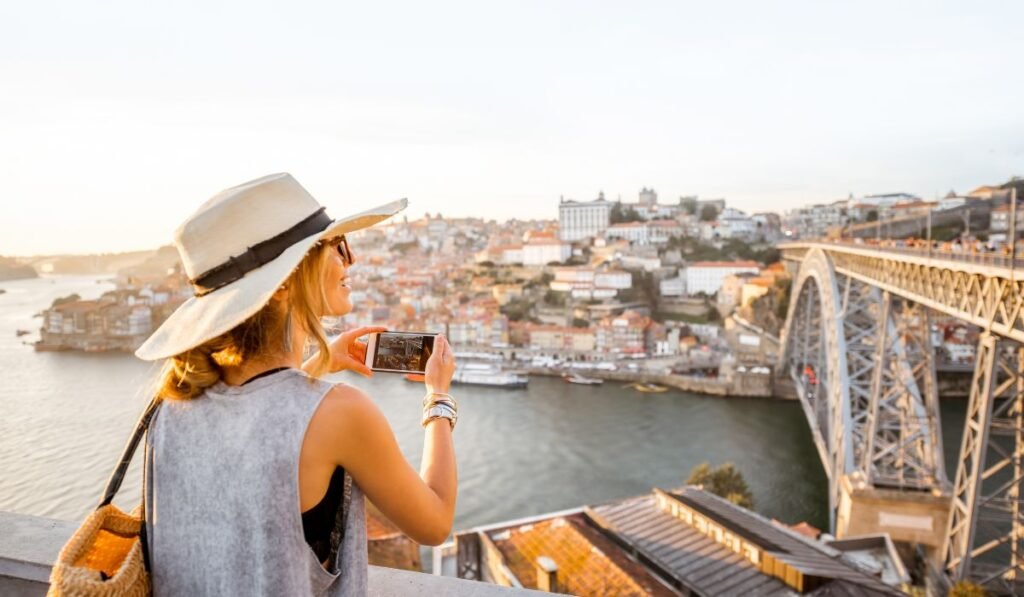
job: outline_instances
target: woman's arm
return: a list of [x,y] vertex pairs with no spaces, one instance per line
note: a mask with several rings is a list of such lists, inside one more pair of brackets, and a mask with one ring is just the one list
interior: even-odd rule
[[[417,543],[434,546],[442,543],[451,531],[457,495],[457,474],[451,427],[447,419],[436,419],[427,424],[420,474],[416,473],[402,454],[389,424],[377,406],[358,388],[339,385],[329,391],[310,423],[306,444],[318,454],[311,454],[316,460],[344,467],[367,496],[381,512]],[[436,348],[428,363],[426,375],[428,386],[434,391],[446,392],[454,367],[454,359],[446,342],[439,335]]]

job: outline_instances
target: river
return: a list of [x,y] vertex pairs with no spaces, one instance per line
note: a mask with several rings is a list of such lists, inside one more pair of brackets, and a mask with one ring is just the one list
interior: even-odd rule
[[[453,389],[460,403],[460,422],[455,434],[460,486],[455,529],[622,498],[682,484],[691,469],[702,462],[734,462],[751,487],[759,513],[791,523],[803,520],[827,529],[827,483],[798,403],[780,400],[704,397],[677,391],[645,395],[611,382],[599,387],[569,385],[557,378],[534,377],[524,391],[458,386]],[[141,390],[158,368],[126,354],[38,353],[22,341],[37,341],[41,319],[32,317],[58,297],[74,293],[93,299],[114,285],[94,276],[54,276],[0,283],[0,353],[0,510],[77,521],[93,507],[146,399]],[[418,410],[423,387],[382,372],[370,379],[343,372],[334,378],[360,387],[372,396],[390,421],[405,455],[417,470],[423,442]],[[955,460],[965,401],[943,401],[944,435],[948,462]],[[127,508],[137,502],[140,479],[137,465],[127,478],[119,502]],[[32,334],[16,339],[16,329],[30,329]]]

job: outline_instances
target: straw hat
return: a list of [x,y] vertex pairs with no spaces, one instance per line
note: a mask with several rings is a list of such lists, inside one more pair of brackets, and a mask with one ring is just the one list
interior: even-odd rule
[[208,200],[175,231],[175,241],[183,266],[196,294],[180,306],[134,353],[142,360],[157,360],[182,353],[228,331],[261,309],[296,268],[310,249],[319,241],[371,226],[390,217],[406,207],[406,198],[337,220],[327,217],[323,207],[288,173],[266,176],[225,190]]

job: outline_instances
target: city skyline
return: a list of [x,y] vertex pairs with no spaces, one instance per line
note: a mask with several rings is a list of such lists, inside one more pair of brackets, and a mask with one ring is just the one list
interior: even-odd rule
[[0,25],[0,123],[1,203],[0,255],[77,254],[151,249],[171,242],[174,228],[206,199],[222,188],[274,171],[290,171],[337,217],[398,197],[410,198],[409,219],[440,212],[447,217],[556,219],[558,198],[590,200],[603,190],[607,198],[634,202],[641,187],[655,188],[662,203],[675,203],[680,195],[719,198],[746,212],[776,211],[872,193],[907,192],[928,198],[1024,175],[1024,117],[1014,104],[1024,84],[1011,76],[1024,44],[1012,29],[1024,10],[1010,1],[982,6],[859,4],[853,7],[789,1],[783,5],[691,6],[654,2],[626,10],[611,4],[575,3],[481,6],[470,3],[396,9],[310,4],[283,9],[230,3],[201,11],[197,4],[164,11],[125,2],[91,8],[68,2],[57,8],[27,5],[4,9]]

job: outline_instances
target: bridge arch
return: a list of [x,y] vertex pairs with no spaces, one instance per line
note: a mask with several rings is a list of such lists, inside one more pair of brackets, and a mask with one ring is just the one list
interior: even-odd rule
[[938,426],[938,412],[928,313],[924,307],[892,295],[867,282],[838,271],[829,253],[815,246],[804,255],[792,289],[789,315],[783,332],[783,352],[779,372],[793,381],[830,484],[830,527],[837,532],[847,524],[850,514],[842,514],[843,482],[860,487],[912,491],[942,489],[946,484]]
[[830,525],[834,527],[839,498],[839,478],[854,467],[851,434],[843,432],[850,428],[849,387],[846,338],[842,328],[842,304],[837,276],[829,256],[819,249],[811,249],[805,256],[791,290],[789,314],[783,332],[783,351],[780,374],[787,376],[793,380],[822,463],[830,482]]

